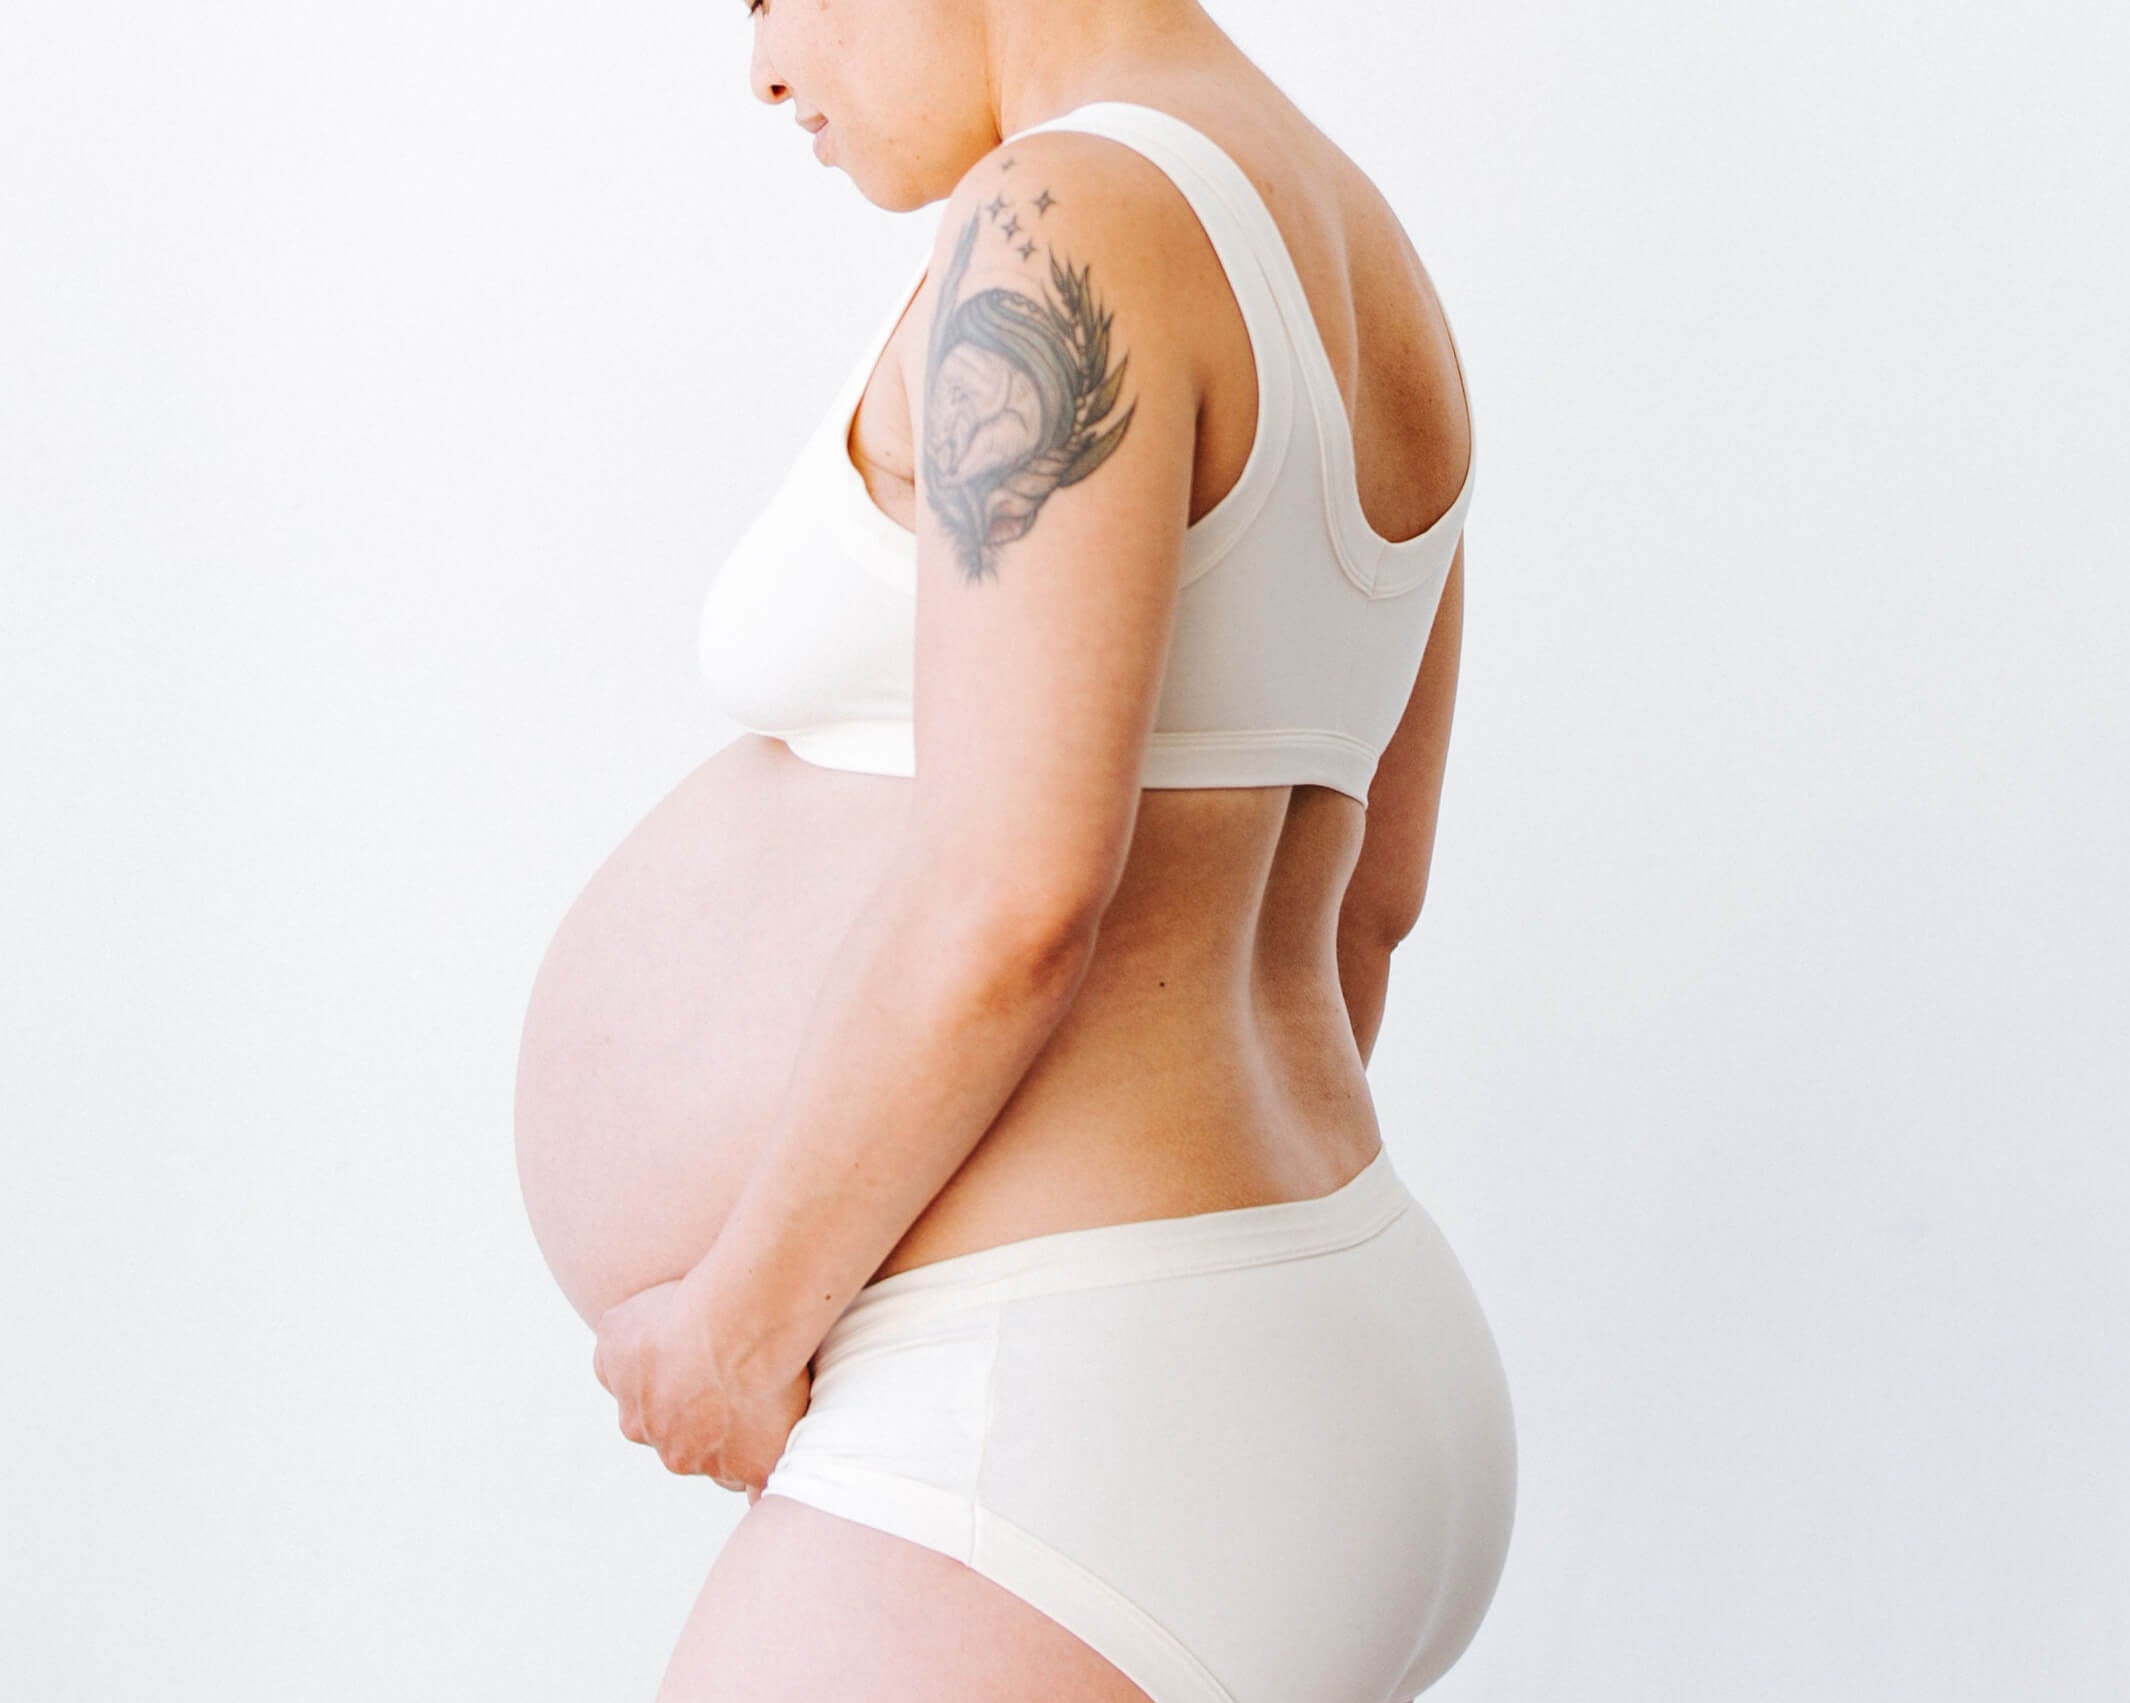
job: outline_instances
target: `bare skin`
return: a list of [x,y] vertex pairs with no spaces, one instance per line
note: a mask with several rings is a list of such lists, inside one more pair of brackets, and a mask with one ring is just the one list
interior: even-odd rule
[[[1071,1010],[970,1157],[914,1223],[875,1276],[1049,1231],[1320,1196],[1356,1175],[1382,1140],[1366,1080],[1391,949],[1416,920],[1433,844],[1463,606],[1461,549],[1410,705],[1363,808],[1328,787],[1147,790],[1123,875]],[[528,1014],[518,1082],[519,1175],[541,1250],[583,1317],[687,1270],[715,1237],[789,1071],[814,988],[881,871],[909,805],[907,780],[814,768],[772,740],[745,734],[684,779],[598,870],[548,949]],[[1191,4],[1093,5],[1118,54],[1079,88],[1042,57],[1042,75],[993,66],[992,81],[1034,102],[992,114],[996,135],[1094,97],[1139,101],[1186,118],[1228,151],[1264,194],[1300,274],[1353,426],[1358,495],[1369,524],[1389,539],[1414,536],[1451,505],[1470,452],[1463,389],[1430,283],[1395,217],[1367,181]],[[1024,1601],[946,1557],[782,1497],[754,1504],[718,1557],[673,1652],[658,1703],[828,1696],[1109,1703],[1145,1695],[1097,1653]],[[932,339],[938,279],[926,278],[869,378],[848,439],[853,470],[887,518],[913,531],[918,497],[910,396],[927,390],[935,504],[969,448],[941,441],[944,356]],[[1244,324],[1209,243],[1180,254],[1202,301],[1206,400],[1199,417],[1190,519],[1204,515],[1237,482],[1255,430],[1256,378]],[[824,92],[810,102],[844,127],[835,159],[883,205],[922,204],[952,187],[909,182],[908,149],[865,150],[859,123]],[[998,570],[999,497],[974,482],[967,559],[972,575]],[[1090,421],[1081,446],[1129,425],[1129,373],[1112,410]],[[760,44],[755,91],[773,103],[793,96]]]

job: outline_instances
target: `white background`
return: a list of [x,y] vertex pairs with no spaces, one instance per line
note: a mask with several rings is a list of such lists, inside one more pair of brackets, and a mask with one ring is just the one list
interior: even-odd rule
[[[1433,1695],[1446,1699],[2109,1699],[2130,1690],[2125,1211],[2130,1211],[2130,823],[2126,27],[2112,6],[1309,5],[1221,0],[1216,15],[1384,189],[1411,231],[1458,328],[1481,440],[1461,694],[1428,914],[1399,962],[1373,1080],[1397,1165],[1450,1234],[1490,1311],[1517,1399],[1522,1477],[1514,1552],[1480,1639]],[[8,0],[0,77],[0,722],[7,1341],[0,1690],[36,1699],[648,1699],[706,1567],[746,1504],[628,1444],[520,1213],[508,1128],[517,1024],[546,937],[599,859],[680,776],[726,738],[693,674],[695,610],[710,576],[927,244],[939,209],[884,215],[749,94],[743,3],[604,7],[400,0],[337,8]]]

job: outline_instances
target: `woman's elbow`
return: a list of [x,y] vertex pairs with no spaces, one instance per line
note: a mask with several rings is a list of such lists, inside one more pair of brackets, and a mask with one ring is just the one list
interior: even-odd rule
[[928,896],[923,908],[945,938],[982,963],[1008,971],[1016,981],[1039,985],[1076,984],[1091,955],[1106,896],[1094,885],[1014,879],[937,867],[924,879]]

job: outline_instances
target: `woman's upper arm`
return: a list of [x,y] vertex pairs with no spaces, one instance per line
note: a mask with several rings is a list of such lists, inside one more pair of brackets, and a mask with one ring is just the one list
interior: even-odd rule
[[1053,929],[1091,928],[1122,876],[1173,623],[1191,488],[1201,376],[1185,329],[1191,307],[1165,260],[1189,211],[1145,177],[1153,168],[1105,138],[1055,131],[1020,139],[975,166],[946,203],[926,283],[934,299],[910,389],[917,472],[917,562],[912,851],[954,891]]
[[1377,765],[1369,790],[1363,846],[1342,900],[1340,934],[1390,949],[1416,925],[1427,889],[1452,720],[1461,649],[1464,545],[1461,536],[1444,582],[1433,623],[1407,706]]

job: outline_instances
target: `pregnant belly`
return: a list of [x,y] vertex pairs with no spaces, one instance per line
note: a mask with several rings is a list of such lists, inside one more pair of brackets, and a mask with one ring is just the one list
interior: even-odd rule
[[600,866],[563,919],[535,975],[521,1038],[515,1090],[515,1142],[519,1182],[535,1239],[564,1294],[586,1323],[637,1290],[683,1274],[710,1246],[744,1180],[791,1069],[810,1006],[840,942],[885,872],[909,809],[907,780],[818,769],[793,756],[780,742],[744,734],[683,779]]

